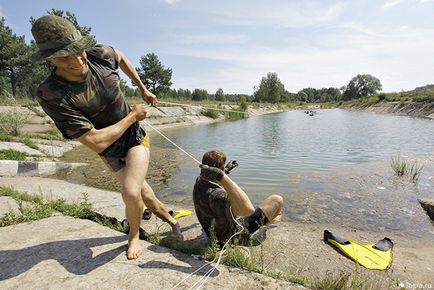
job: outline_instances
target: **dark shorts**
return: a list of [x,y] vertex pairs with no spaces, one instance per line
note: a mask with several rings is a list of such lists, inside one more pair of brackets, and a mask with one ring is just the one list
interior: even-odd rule
[[251,215],[246,217],[239,218],[238,221],[244,226],[247,231],[251,234],[258,230],[259,228],[267,223],[268,223],[268,219],[265,215],[261,208],[256,208],[255,212]]
[[145,134],[141,143],[137,144],[138,143],[133,143],[125,148],[124,149],[125,152],[123,153],[124,157],[112,156],[110,154],[104,155],[100,155],[101,158],[106,165],[112,172],[116,172],[125,167],[126,165],[125,159],[128,151],[132,147],[140,145],[146,148],[150,148],[149,139],[148,134]]

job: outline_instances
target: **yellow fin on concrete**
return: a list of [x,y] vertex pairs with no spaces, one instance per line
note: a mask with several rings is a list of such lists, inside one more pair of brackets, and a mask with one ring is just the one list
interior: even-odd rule
[[375,244],[371,244],[363,245],[355,241],[349,240],[345,240],[325,229],[324,234],[324,241],[328,242],[336,247],[346,255],[353,260],[365,267],[369,269],[385,270],[389,267],[392,261],[392,256],[393,242],[389,238],[385,238],[379,241]]

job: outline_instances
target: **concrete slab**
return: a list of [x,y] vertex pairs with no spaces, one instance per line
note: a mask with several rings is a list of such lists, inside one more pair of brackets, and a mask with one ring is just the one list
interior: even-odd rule
[[16,214],[20,214],[19,207],[19,206],[15,200],[14,198],[6,196],[0,196],[0,219],[2,219],[7,213],[12,212]]
[[0,176],[13,176],[17,175],[19,162],[12,160],[0,160]]
[[6,176],[10,177],[19,176],[24,176],[28,177],[35,176],[42,176],[55,175],[53,174],[69,171],[77,167],[87,165],[86,163],[66,163],[62,162],[42,161],[34,161],[28,160],[24,161],[4,160],[0,160],[0,176]]
[[[138,260],[127,260],[125,256],[127,236],[90,221],[75,219],[70,217],[57,216],[34,222],[0,228],[0,289],[7,289],[170,289],[192,272],[204,265],[205,261],[200,261],[181,253],[141,241],[144,249],[143,255]],[[301,286],[286,282],[278,281],[265,276],[220,265],[204,285],[204,289],[306,289]],[[208,265],[175,289],[187,289],[200,279],[209,268]]]
[[[87,193],[89,202],[93,204],[95,209],[106,209],[115,206],[124,205],[120,194],[115,192],[106,191],[77,184],[73,184],[63,180],[35,177],[2,177],[0,180],[0,185],[13,187],[17,191],[23,191],[33,195],[42,195],[50,199],[63,199],[68,202],[81,202],[83,199],[83,193]],[[123,219],[123,216],[118,217]]]
[[16,142],[0,142],[0,150],[7,150],[11,149],[28,154],[29,155],[40,156],[44,156],[44,154],[37,150],[29,147],[22,143]]
[[55,157],[62,157],[65,152],[69,151],[74,148],[74,146],[70,144],[66,143],[62,146],[58,146],[42,144],[37,144],[38,148],[48,156]]

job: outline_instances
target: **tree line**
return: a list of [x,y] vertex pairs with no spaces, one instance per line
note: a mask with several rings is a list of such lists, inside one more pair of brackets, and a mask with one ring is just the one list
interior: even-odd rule
[[[360,74],[352,78],[348,84],[339,88],[334,87],[317,89],[308,87],[303,89],[296,93],[292,93],[286,90],[283,83],[275,72],[270,72],[260,80],[259,85],[254,87],[253,95],[241,94],[225,94],[222,88],[218,88],[215,93],[210,93],[204,89],[197,88],[193,90],[179,88],[177,89],[172,88],[172,69],[164,66],[155,53],[148,53],[139,59],[140,66],[136,68],[143,83],[155,94],[160,98],[170,98],[174,99],[200,101],[207,100],[239,102],[265,102],[272,103],[305,102],[313,103],[318,102],[336,102],[367,97],[381,90],[382,86],[380,80],[370,74]],[[17,36],[5,22],[5,18],[0,18],[0,97],[11,96],[16,97],[33,97],[37,87],[51,72],[53,68],[49,62],[32,62],[31,55],[38,50],[33,40],[28,45],[25,41],[24,36]],[[80,26],[74,14],[67,11],[53,9],[47,13],[65,18],[71,21],[83,35],[90,35],[91,27]],[[135,88],[130,87],[125,80],[121,80],[121,88],[126,97],[140,97],[140,92]],[[35,20],[32,16],[29,21],[32,25]]]

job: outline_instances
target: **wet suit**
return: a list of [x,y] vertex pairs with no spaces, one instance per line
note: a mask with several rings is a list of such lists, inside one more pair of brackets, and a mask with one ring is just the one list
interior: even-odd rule
[[[210,229],[214,219],[215,221],[215,234],[220,246],[221,246],[235,233],[241,229],[233,219],[230,210],[230,202],[226,191],[221,188],[216,184],[208,181],[200,177],[198,177],[194,186],[193,193],[193,201],[198,219],[202,227],[208,236],[211,237]],[[268,222],[268,219],[260,208],[256,208],[255,212],[251,215],[246,217],[237,218],[237,220],[245,229],[240,237],[237,237],[239,243],[244,244],[248,242],[250,235]]]

